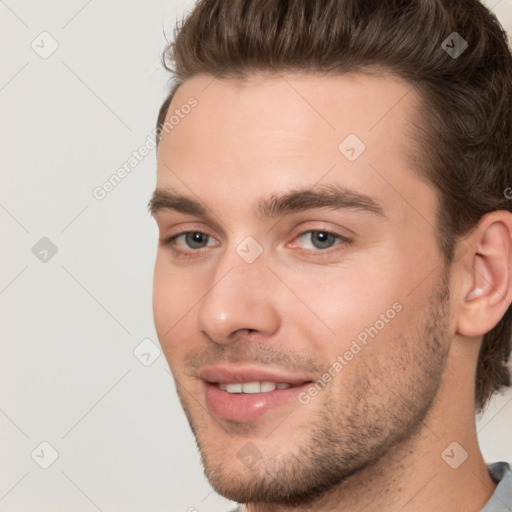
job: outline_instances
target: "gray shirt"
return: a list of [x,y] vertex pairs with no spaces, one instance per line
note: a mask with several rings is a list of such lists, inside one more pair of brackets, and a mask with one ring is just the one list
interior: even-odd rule
[[[490,499],[481,511],[482,512],[512,512],[512,472],[509,464],[505,462],[498,462],[487,465],[488,470],[491,477],[498,484],[496,489]],[[243,506],[241,505],[230,512],[243,512]]]
[[512,472],[509,464],[504,462],[496,462],[487,466],[489,473],[493,479],[498,485],[493,495],[481,511],[482,512],[512,512]]

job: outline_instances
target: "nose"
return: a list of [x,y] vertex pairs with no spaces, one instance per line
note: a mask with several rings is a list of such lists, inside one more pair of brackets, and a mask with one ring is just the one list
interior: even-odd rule
[[214,342],[218,344],[229,344],[236,340],[240,331],[255,331],[266,336],[273,335],[280,327],[280,318],[277,307],[279,293],[276,287],[279,284],[270,270],[266,267],[264,257],[260,256],[255,262],[248,263],[242,259],[237,252],[233,250],[222,255],[208,284],[208,291],[199,304],[197,321],[199,330],[203,332]]

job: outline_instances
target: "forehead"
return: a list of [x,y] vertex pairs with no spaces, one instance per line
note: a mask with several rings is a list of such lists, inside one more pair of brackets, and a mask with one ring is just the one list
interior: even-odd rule
[[[357,132],[370,141],[373,131],[376,138],[392,129],[394,135],[405,135],[407,120],[414,117],[418,97],[412,85],[391,74],[376,71],[371,74],[354,72],[336,76],[328,76],[316,73],[251,75],[245,80],[215,78],[209,75],[199,75],[183,83],[176,93],[168,110],[167,119],[184,105],[191,96],[197,99],[198,107],[193,110],[194,116],[188,116],[192,121],[182,122],[179,130],[177,125],[167,135],[171,141],[181,142],[180,133],[190,139],[190,133],[182,133],[193,122],[195,131],[201,123],[203,127],[200,134],[216,135],[216,143],[232,134],[236,128],[243,127],[245,132],[268,139],[270,132],[279,136],[280,148],[288,138],[293,143],[293,138],[342,136],[344,132]],[[224,131],[218,134],[214,129],[223,125]],[[243,134],[237,133],[237,139]]]
[[[283,188],[290,188],[307,185],[335,183],[392,199],[396,194],[389,180],[398,180],[402,194],[414,196],[414,187],[421,187],[420,177],[413,169],[405,154],[414,148],[409,136],[410,122],[416,114],[418,96],[410,84],[390,75],[374,76],[357,72],[338,76],[308,74],[253,75],[247,81],[218,79],[208,75],[199,75],[181,85],[168,110],[167,119],[178,114],[180,119],[167,133],[163,133],[158,155],[158,186],[177,189],[184,193],[198,195],[202,199],[225,201],[230,191],[237,190],[237,198],[229,197],[240,206],[252,200],[253,194],[264,196]],[[198,103],[193,109],[181,109],[193,97]]]

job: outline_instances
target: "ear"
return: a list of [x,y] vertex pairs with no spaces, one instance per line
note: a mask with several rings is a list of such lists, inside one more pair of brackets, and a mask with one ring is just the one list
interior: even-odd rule
[[461,262],[464,266],[461,293],[462,303],[460,304],[457,325],[457,332],[465,336],[474,337],[486,334],[499,322],[507,310],[512,300],[512,213],[504,210],[497,210],[483,216],[476,227],[464,242],[468,249]]

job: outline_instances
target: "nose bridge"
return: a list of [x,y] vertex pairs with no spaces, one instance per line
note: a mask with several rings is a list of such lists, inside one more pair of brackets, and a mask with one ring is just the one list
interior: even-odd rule
[[252,237],[248,237],[235,247],[227,249],[220,257],[214,271],[206,294],[198,306],[198,328],[203,331],[213,340],[218,343],[227,343],[231,341],[231,334],[242,329],[252,329],[266,334],[270,334],[279,328],[279,318],[276,301],[276,295],[272,293],[272,289],[275,285],[272,281],[272,274],[266,267],[266,259],[263,254],[263,249]]

